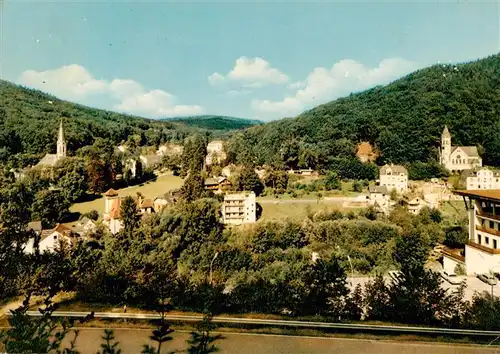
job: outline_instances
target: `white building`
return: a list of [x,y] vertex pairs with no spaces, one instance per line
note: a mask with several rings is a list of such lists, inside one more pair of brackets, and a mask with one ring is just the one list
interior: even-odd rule
[[421,210],[425,207],[427,207],[431,208],[431,204],[423,198],[417,197],[407,199],[404,203],[407,207],[409,213],[415,215],[419,214]]
[[210,165],[214,163],[219,163],[223,162],[226,158],[226,155],[224,151],[224,142],[220,140],[216,140],[209,143],[208,142],[207,149],[207,155],[205,160],[206,166]]
[[379,211],[384,212],[382,213],[388,214],[395,202],[391,200],[390,196],[390,192],[386,186],[369,186],[368,205],[373,206]]
[[[115,189],[111,189],[104,193],[105,201],[105,210],[103,216],[103,223],[108,226],[111,233],[114,234],[118,233],[123,227],[123,224],[121,216],[121,203],[124,197],[120,197]],[[141,215],[150,214],[155,212],[154,208],[154,204],[153,200],[138,196],[132,198],[135,202],[137,206],[138,212]]]
[[67,149],[64,133],[63,124],[61,119],[58,135],[56,154],[47,154],[40,160],[36,166],[55,166],[58,161],[65,157],[66,157]]
[[471,171],[466,178],[466,189],[469,190],[492,189],[500,189],[500,173],[490,170],[487,168],[483,168],[476,171]]
[[386,186],[389,192],[395,190],[399,193],[406,193],[408,189],[408,172],[405,167],[398,165],[390,165],[386,164],[380,168],[380,177],[379,175],[380,186]]
[[[467,274],[472,275],[491,272],[500,273],[500,189],[494,190],[484,190],[454,191],[454,193],[464,198],[469,217],[469,237],[465,247],[465,263]],[[448,263],[452,262],[449,258]]]
[[[70,246],[74,243],[71,230],[67,227],[58,223],[54,229],[44,230],[41,232],[39,244],[39,249],[40,253],[49,252],[54,252],[58,249],[63,245]],[[24,252],[29,254],[34,253],[35,249],[34,243],[34,239],[32,237],[26,244],[24,248]]]
[[479,154],[476,146],[451,146],[451,136],[448,130],[447,126],[445,126],[441,138],[441,147],[439,156],[441,164],[450,171],[455,172],[464,170],[477,168],[482,166],[482,160]]
[[237,225],[247,223],[252,223],[256,222],[256,196],[254,192],[241,192],[243,193],[229,194],[225,195],[222,207],[222,216],[224,224],[232,224]]
[[181,145],[170,143],[169,143],[159,146],[159,147],[156,153],[161,156],[170,156],[181,155],[183,152],[183,146]]

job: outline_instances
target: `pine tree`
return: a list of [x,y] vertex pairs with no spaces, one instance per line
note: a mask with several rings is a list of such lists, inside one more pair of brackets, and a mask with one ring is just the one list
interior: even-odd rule
[[193,354],[207,354],[217,352],[218,348],[213,343],[217,340],[221,339],[223,337],[220,335],[214,335],[210,334],[217,328],[212,322],[212,316],[210,313],[206,313],[203,319],[197,326],[197,331],[191,333],[191,339],[187,341],[189,345],[188,353]]

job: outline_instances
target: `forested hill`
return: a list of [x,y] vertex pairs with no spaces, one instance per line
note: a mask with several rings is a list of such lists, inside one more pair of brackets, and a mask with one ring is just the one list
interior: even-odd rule
[[5,161],[7,156],[18,153],[25,153],[34,154],[55,151],[56,137],[60,120],[64,119],[65,132],[69,151],[74,151],[83,146],[92,144],[97,137],[109,138],[116,145],[134,134],[141,135],[144,144],[154,144],[167,139],[181,139],[194,129],[179,122],[168,122],[148,119],[96,109],[60,100],[55,97],[36,90],[29,89],[15,85],[9,82],[0,80],[0,161]]
[[189,126],[210,130],[219,130],[221,131],[238,130],[261,124],[262,122],[255,120],[246,119],[233,117],[212,115],[204,115],[200,116],[189,117],[169,118],[164,120],[170,121],[181,122]]
[[233,138],[234,145],[251,147],[259,162],[271,162],[279,156],[279,151],[298,151],[305,148],[315,150],[319,155],[325,157],[353,154],[356,144],[362,141],[369,141],[381,151],[380,163],[386,162],[405,163],[436,158],[443,126],[447,124],[452,135],[452,145],[477,145],[485,163],[500,166],[500,54],[473,62],[453,65],[437,65],[414,72],[390,84],[373,88],[317,107],[293,119],[286,119],[251,128]]

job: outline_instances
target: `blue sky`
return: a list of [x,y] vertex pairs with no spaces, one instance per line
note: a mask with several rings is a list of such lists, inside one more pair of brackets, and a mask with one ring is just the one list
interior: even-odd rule
[[440,62],[464,62],[500,52],[500,7],[498,1],[384,2],[236,2],[136,2],[18,1],[4,0],[2,7],[2,51],[1,74],[4,79],[52,93],[61,98],[98,107],[151,117],[203,114],[219,114],[270,120],[297,115],[302,111],[345,95],[379,84],[387,83],[416,69]]

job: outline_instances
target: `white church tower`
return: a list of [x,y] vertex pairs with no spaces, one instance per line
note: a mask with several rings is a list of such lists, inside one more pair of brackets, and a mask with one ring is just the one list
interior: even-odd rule
[[442,133],[441,142],[440,159],[440,163],[447,168],[449,168],[450,164],[451,148],[451,136],[448,129],[446,124]]
[[66,157],[66,144],[64,136],[63,123],[61,119],[59,130],[57,144],[57,151],[56,156],[57,154],[57,159],[62,159],[60,158]]

